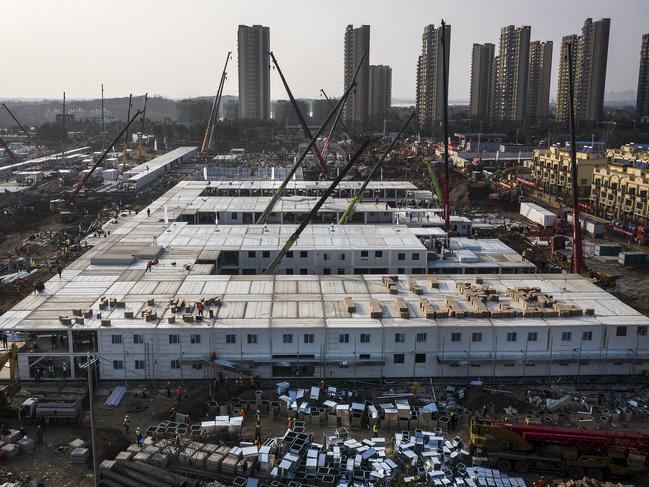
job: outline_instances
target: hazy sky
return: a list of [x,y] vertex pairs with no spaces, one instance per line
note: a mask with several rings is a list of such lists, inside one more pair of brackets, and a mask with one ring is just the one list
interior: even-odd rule
[[[106,97],[148,93],[176,98],[214,94],[216,90],[226,53],[230,49],[234,54],[225,90],[226,94],[237,94],[236,33],[238,24],[262,24],[270,27],[271,45],[296,97],[318,97],[320,87],[334,95],[343,91],[343,35],[346,24],[371,24],[371,64],[390,64],[393,69],[393,98],[414,98],[416,62],[424,26],[445,19],[452,27],[449,99],[468,100],[471,45],[475,42],[497,42],[500,28],[507,24],[532,25],[532,40],[553,40],[554,44],[551,98],[555,98],[559,45],[562,34],[579,33],[585,18],[611,17],[611,30],[606,91],[636,90],[641,35],[649,31],[649,0],[329,0],[325,1],[301,0],[0,0],[0,13],[3,19],[0,35],[3,59],[0,80],[0,98],[19,97],[59,97],[64,89],[70,98],[92,98],[100,96],[100,83],[104,83]],[[277,74],[273,72],[271,82],[272,98],[286,98]]]

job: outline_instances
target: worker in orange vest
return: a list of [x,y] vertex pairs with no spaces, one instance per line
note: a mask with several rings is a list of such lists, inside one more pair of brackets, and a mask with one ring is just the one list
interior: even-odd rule
[[240,417],[244,418],[245,420],[245,411],[242,407],[240,410]]

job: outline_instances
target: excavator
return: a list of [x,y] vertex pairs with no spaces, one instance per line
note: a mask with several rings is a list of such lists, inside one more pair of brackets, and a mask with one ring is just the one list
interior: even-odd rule
[[527,424],[513,424],[502,421],[478,418],[474,418],[471,423],[470,434],[470,446],[473,456],[486,457],[489,465],[505,472],[513,471],[523,474],[532,471],[544,471],[567,476],[573,479],[580,479],[585,476],[598,480],[608,477],[619,477],[645,471],[649,452],[649,436],[638,432],[622,431],[605,431]]
[[20,388],[18,377],[18,346],[13,342],[9,349],[5,351],[0,357],[0,370],[2,370],[9,361],[10,373],[10,384],[7,386],[0,387],[0,401],[3,405],[8,403],[10,398],[16,394]]

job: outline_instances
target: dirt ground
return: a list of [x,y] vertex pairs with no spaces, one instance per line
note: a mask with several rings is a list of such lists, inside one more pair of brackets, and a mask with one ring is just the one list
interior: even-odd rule
[[[208,386],[205,382],[184,383],[186,396],[179,402],[167,397],[164,384],[150,387],[148,398],[137,397],[139,384],[129,383],[129,392],[118,407],[110,408],[102,405],[112,390],[104,386],[99,389],[95,403],[98,460],[111,459],[119,452],[135,441],[135,429],[139,426],[144,430],[168,418],[168,411],[173,406],[179,413],[190,414],[192,423],[199,423],[207,412]],[[67,443],[77,438],[90,442],[89,415],[87,411],[80,424],[60,425],[47,425],[44,436],[44,446],[38,447],[33,455],[21,454],[14,460],[4,462],[0,470],[0,481],[10,479],[8,472],[12,472],[24,480],[33,479],[41,480],[46,487],[92,486],[92,463],[76,465],[70,463]],[[550,390],[554,394],[572,393],[576,396],[597,394],[597,387],[585,384],[578,390],[570,384],[539,385],[535,388],[529,384],[496,384],[482,387],[466,387],[464,398],[458,401],[461,406],[479,414],[484,404],[493,404],[495,409],[492,418],[501,419],[507,415],[504,408],[515,407],[520,415],[508,418],[513,422],[521,421],[525,414],[541,414],[539,409],[524,400],[525,392],[531,388],[535,394]],[[404,382],[382,387],[359,383],[354,389],[349,382],[345,387],[355,391],[354,401],[370,400],[375,403],[381,402],[380,396],[390,391],[408,394],[411,383]],[[436,398],[439,405],[450,399],[445,392],[446,384],[436,383],[433,391],[430,385],[422,386],[415,397],[408,398],[411,404],[425,404]],[[263,438],[281,436],[287,431],[287,417],[280,417],[272,420],[263,414],[261,424]],[[447,434],[448,439],[458,436],[468,443],[471,414],[461,415],[456,430]],[[217,396],[220,401],[235,397],[252,400],[254,392],[246,387],[241,390],[233,388],[219,390]],[[242,439],[254,441],[255,417],[254,408],[245,416]],[[610,424],[609,429],[649,432],[649,424],[634,422],[627,424]],[[313,433],[315,442],[322,442],[323,433],[334,429],[327,425],[306,423],[306,431]],[[5,410],[0,413],[0,421],[13,428],[20,428],[15,412]],[[372,433],[368,427],[350,430],[350,435],[359,440],[371,437]],[[276,399],[277,393],[265,386],[263,399]],[[131,424],[129,434],[125,433],[122,424],[125,415],[129,416]],[[30,437],[35,437],[35,425],[26,423],[25,427]],[[618,389],[629,390],[629,387],[613,386],[599,386],[603,390]],[[391,439],[395,432],[382,430],[379,435]],[[526,480],[532,482],[536,479],[531,475]],[[635,485],[644,485],[640,479]]]

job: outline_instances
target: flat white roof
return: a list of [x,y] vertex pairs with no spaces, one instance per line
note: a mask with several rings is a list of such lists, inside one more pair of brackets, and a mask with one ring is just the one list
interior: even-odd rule
[[[431,287],[426,275],[398,275],[398,295],[389,294],[381,275],[312,276],[243,276],[199,275],[163,260],[152,272],[144,273],[144,262],[107,268],[95,268],[81,258],[64,271],[61,279],[56,276],[48,281],[43,295],[30,295],[0,317],[0,328],[20,330],[59,330],[69,328],[59,323],[59,315],[71,316],[74,308],[93,308],[97,313],[100,296],[125,301],[126,308],[113,308],[101,311],[102,317],[112,319],[111,327],[132,329],[251,328],[287,327],[314,328],[384,327],[547,326],[649,325],[649,319],[581,276],[575,275],[482,275],[483,284],[495,290],[500,301],[486,301],[487,309],[497,309],[502,302],[518,312],[523,310],[522,305],[506,296],[507,288],[535,287],[551,295],[557,302],[595,310],[593,316],[583,315],[570,317],[452,318],[426,319],[418,303],[425,297],[436,311],[444,310],[444,298],[451,298],[467,313],[473,308],[456,287],[457,281],[474,283],[470,275],[437,275],[437,287]],[[216,316],[201,323],[183,323],[180,313],[175,324],[169,324],[167,318],[172,315],[168,301],[177,298],[192,303],[200,299],[221,296],[222,306],[213,309]],[[100,329],[100,321],[95,314],[81,325],[73,324],[73,330]],[[148,322],[136,315],[146,307],[158,312],[158,320]],[[411,318],[401,318],[395,309],[396,298],[403,298]],[[370,314],[370,298],[377,301],[383,313],[382,318],[372,318]],[[349,314],[342,303],[349,296],[357,310]],[[410,290],[411,281],[421,288],[423,294],[417,295]],[[124,309],[134,311],[136,318],[124,318]],[[152,307],[146,304],[152,297],[155,301]]]

